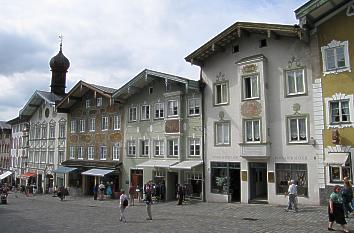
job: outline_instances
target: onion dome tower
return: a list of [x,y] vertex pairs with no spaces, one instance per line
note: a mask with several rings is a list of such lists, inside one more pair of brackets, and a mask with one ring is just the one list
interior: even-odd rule
[[51,59],[49,64],[51,68],[52,73],[51,84],[51,92],[55,94],[60,96],[64,96],[65,95],[66,81],[66,75],[67,71],[70,66],[70,63],[68,59],[63,55],[62,50],[62,41],[60,44],[60,50],[58,54],[52,58]]

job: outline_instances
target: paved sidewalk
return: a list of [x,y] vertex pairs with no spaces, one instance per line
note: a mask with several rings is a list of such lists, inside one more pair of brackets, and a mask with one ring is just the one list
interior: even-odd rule
[[[285,211],[283,206],[255,204],[206,203],[197,202],[177,207],[176,202],[159,203],[152,206],[153,221],[146,220],[146,210],[144,204],[135,202],[136,206],[129,206],[126,211],[127,223],[119,222],[119,215],[118,200],[95,201],[90,197],[73,197],[69,196],[67,200],[62,201],[57,197],[49,195],[37,195],[33,197],[26,197],[21,194],[16,198],[13,194],[9,196],[9,205],[0,205],[0,233],[35,232],[73,232],[77,233],[106,232],[201,232],[308,232],[327,232],[327,211],[325,206],[300,206],[298,213]],[[349,228],[354,229],[354,220],[349,218]],[[334,229],[342,229],[337,224]]]

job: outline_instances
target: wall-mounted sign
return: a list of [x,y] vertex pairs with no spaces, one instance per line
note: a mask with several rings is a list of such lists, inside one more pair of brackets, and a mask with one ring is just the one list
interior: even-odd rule
[[247,179],[247,171],[241,171],[241,177],[242,181],[245,181],[246,183]]
[[249,64],[251,65],[246,65],[242,67],[242,73],[244,74],[253,73],[257,72],[258,68],[256,64]]
[[273,171],[269,171],[268,174],[268,183],[274,183],[275,182],[274,179],[274,172]]

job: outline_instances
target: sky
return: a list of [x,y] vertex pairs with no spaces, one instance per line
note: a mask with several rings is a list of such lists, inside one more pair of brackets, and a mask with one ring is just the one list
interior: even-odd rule
[[237,21],[284,24],[294,25],[298,23],[295,17],[294,10],[304,4],[307,0],[131,0],[127,1],[119,0],[88,1],[84,0],[38,0],[34,1],[22,0],[9,1],[5,0],[0,0],[0,120],[8,121],[18,116],[19,112],[36,90],[50,91],[51,72],[49,65],[50,59],[58,53],[60,44],[59,35],[63,35],[63,52],[70,62],[70,67],[67,74],[67,92],[80,80],[90,83],[118,89],[144,69],[149,69],[196,80],[199,78],[199,67],[190,65],[183,59],[225,29]]

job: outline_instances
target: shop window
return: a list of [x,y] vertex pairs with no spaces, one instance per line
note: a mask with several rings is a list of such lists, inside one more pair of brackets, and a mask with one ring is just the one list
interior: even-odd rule
[[211,162],[211,191],[212,193],[223,194],[229,194],[233,192],[233,187],[230,187],[230,179],[233,177],[230,177],[233,172],[231,171],[239,171],[240,169],[240,163],[217,162],[216,162]]
[[307,165],[305,164],[293,164],[277,163],[275,167],[276,171],[276,194],[280,195],[284,195],[285,191],[286,193],[288,189],[288,181],[293,180],[296,182],[297,188],[298,196],[303,196],[307,197],[308,195],[308,176]]

